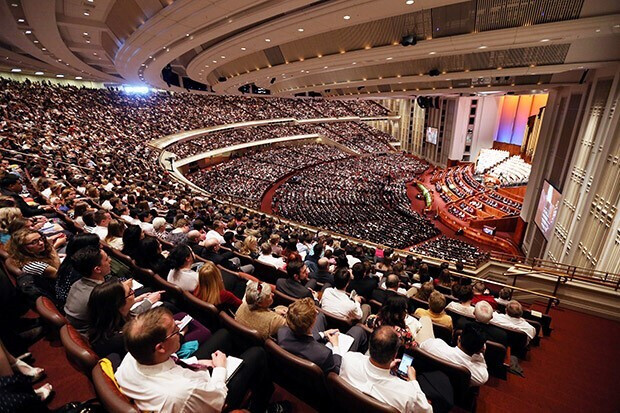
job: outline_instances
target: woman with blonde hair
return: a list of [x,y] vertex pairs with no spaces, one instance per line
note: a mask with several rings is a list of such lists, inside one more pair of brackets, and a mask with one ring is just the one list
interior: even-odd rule
[[212,304],[216,306],[220,309],[229,309],[237,310],[241,304],[241,300],[232,293],[225,289],[221,273],[217,266],[211,262],[206,262],[200,269],[198,273],[199,277],[198,284],[194,292],[195,296],[204,301]]
[[16,207],[8,207],[6,208],[0,208],[0,243],[5,244],[9,241],[10,237],[9,226],[16,218],[21,218],[23,217],[22,213],[20,209]]
[[240,249],[240,254],[247,255],[256,260],[259,256],[259,252],[258,241],[256,237],[252,235],[248,235],[245,239]]
[[7,247],[10,258],[17,267],[21,268],[24,274],[17,278],[17,283],[21,290],[34,301],[38,296],[44,295],[54,300],[55,296],[55,284],[57,275],[57,271],[60,265],[60,260],[56,251],[44,235],[28,228],[23,228],[13,233]]

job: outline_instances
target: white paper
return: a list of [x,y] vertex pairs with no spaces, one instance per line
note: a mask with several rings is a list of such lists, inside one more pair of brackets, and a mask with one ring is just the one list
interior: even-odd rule
[[134,291],[143,287],[143,284],[142,284],[134,279],[132,279],[132,288]]
[[240,366],[243,362],[243,360],[239,358],[232,356],[227,356],[226,373],[227,371],[226,378],[226,382],[227,382]]
[[[349,335],[341,333],[339,333],[338,336],[339,346],[341,353],[348,352],[352,345],[354,341],[353,337]],[[325,345],[331,350],[333,350],[333,347],[330,341]]]
[[531,315],[538,318],[542,318],[542,313],[534,310],[530,310]]

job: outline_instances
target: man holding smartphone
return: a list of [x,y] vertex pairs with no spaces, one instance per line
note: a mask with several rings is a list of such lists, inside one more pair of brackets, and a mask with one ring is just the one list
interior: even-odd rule
[[[416,371],[411,365],[413,359],[405,361],[403,365],[399,366],[400,360],[395,359],[399,348],[399,337],[391,326],[384,326],[374,330],[370,340],[370,357],[360,353],[349,352],[342,355],[342,362],[340,370],[340,376],[351,385],[361,391],[405,413],[433,412],[433,408],[428,401],[416,378]],[[394,370],[404,374],[402,379],[392,374]],[[397,366],[402,368],[396,370]]]

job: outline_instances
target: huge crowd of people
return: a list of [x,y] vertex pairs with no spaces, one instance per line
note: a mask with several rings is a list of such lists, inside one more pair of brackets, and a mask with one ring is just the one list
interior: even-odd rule
[[478,248],[466,242],[442,236],[435,239],[413,247],[413,252],[432,257],[436,257],[441,259],[445,259],[449,258],[469,265],[478,266],[486,262],[490,259],[490,253],[482,251]]
[[277,189],[273,199],[274,209],[281,216],[338,232],[361,239],[371,239],[382,244],[400,248],[410,246],[437,235],[439,231],[431,222],[410,209],[410,201],[406,193],[405,183],[412,180],[426,169],[427,165],[417,159],[400,154],[381,154],[351,158],[320,165],[302,170]]
[[[0,114],[2,131],[0,173],[0,240],[3,244],[3,267],[17,277],[15,287],[3,273],[0,306],[5,323],[0,331],[0,374],[5,383],[18,383],[3,388],[2,408],[11,411],[47,411],[44,403],[53,391],[50,383],[32,389],[31,384],[44,378],[43,369],[27,364],[27,345],[42,335],[41,324],[23,316],[41,296],[50,300],[83,337],[82,346],[99,357],[109,357],[110,374],[116,379],[120,391],[142,411],[216,411],[246,407],[248,393],[250,412],[291,412],[290,402],[271,402],[275,370],[260,345],[236,346],[231,331],[193,319],[184,299],[172,301],[166,296],[181,289],[194,298],[235,313],[238,322],[274,338],[284,350],[317,363],[324,371],[337,373],[346,383],[402,411],[449,412],[455,402],[451,382],[445,373],[435,370],[417,372],[412,365],[403,370],[403,379],[391,375],[402,342],[408,351],[419,349],[470,370],[472,386],[481,386],[489,379],[484,354],[487,335],[478,324],[477,308],[492,304],[483,287],[476,286],[476,320],[469,320],[455,344],[435,337],[433,319],[443,320],[447,298],[434,289],[427,265],[411,256],[399,257],[390,249],[375,249],[282,224],[277,219],[197,196],[181,184],[173,183],[155,163],[156,154],[144,144],[148,139],[181,130],[191,124],[174,116],[198,116],[204,109],[193,96],[158,94],[154,97],[128,97],[117,91],[84,89],[2,80],[0,94]],[[314,150],[316,146],[273,148],[273,159],[300,168],[311,158],[324,163],[304,169],[296,181],[307,180],[305,188],[326,199],[336,227],[359,213],[361,217],[349,231],[365,239],[404,243],[438,234],[430,222],[410,211],[404,184],[428,167],[422,161],[399,154],[376,154],[346,159],[338,149]],[[259,244],[263,251],[278,251],[287,275],[277,280],[275,288],[293,297],[292,305],[273,307],[272,285],[241,272],[253,272]],[[463,255],[477,257],[479,252],[462,243],[440,237],[420,250],[450,260],[460,272]],[[504,315],[490,315],[502,329],[533,334],[518,301],[507,301]],[[367,321],[367,329],[356,325],[346,331],[353,341],[345,350],[345,337],[329,326],[328,317],[316,310],[318,305]],[[372,319],[361,297],[384,297],[383,306]],[[410,311],[408,301],[427,295],[428,313]],[[140,275],[146,284],[160,277],[173,284],[142,285],[130,277]],[[444,270],[438,282],[461,285]],[[254,163],[267,163],[264,152],[252,153]],[[154,270],[155,277],[131,272],[140,268]],[[243,364],[236,372],[226,370],[237,360]],[[276,205],[286,207],[284,191]],[[171,110],[174,104],[191,106],[184,113],[181,107]],[[323,284],[321,301],[317,289],[320,278]],[[243,263],[233,252],[237,250],[246,257]],[[357,208],[353,200],[363,201],[364,209]]]
[[246,205],[255,209],[259,209],[261,199],[265,191],[283,177],[293,172],[316,164],[345,158],[349,155],[335,147],[316,144],[306,144],[297,146],[268,147],[268,149],[250,153],[195,173],[189,176],[194,183],[207,190],[216,197]]

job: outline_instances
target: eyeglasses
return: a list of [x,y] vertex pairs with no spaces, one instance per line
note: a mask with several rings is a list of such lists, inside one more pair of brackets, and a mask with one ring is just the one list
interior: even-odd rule
[[257,286],[257,290],[258,294],[261,294],[263,288],[262,283],[259,282]]
[[40,237],[32,241],[25,244],[26,245],[31,246],[29,245],[34,245],[40,242],[44,242],[44,239],[41,235]]
[[180,334],[181,330],[175,324],[175,331],[174,331],[168,335],[167,335],[163,341],[165,341],[174,336],[178,334]]
[[134,290],[131,288],[130,287],[128,294],[124,297],[127,298],[128,298],[135,294]]

